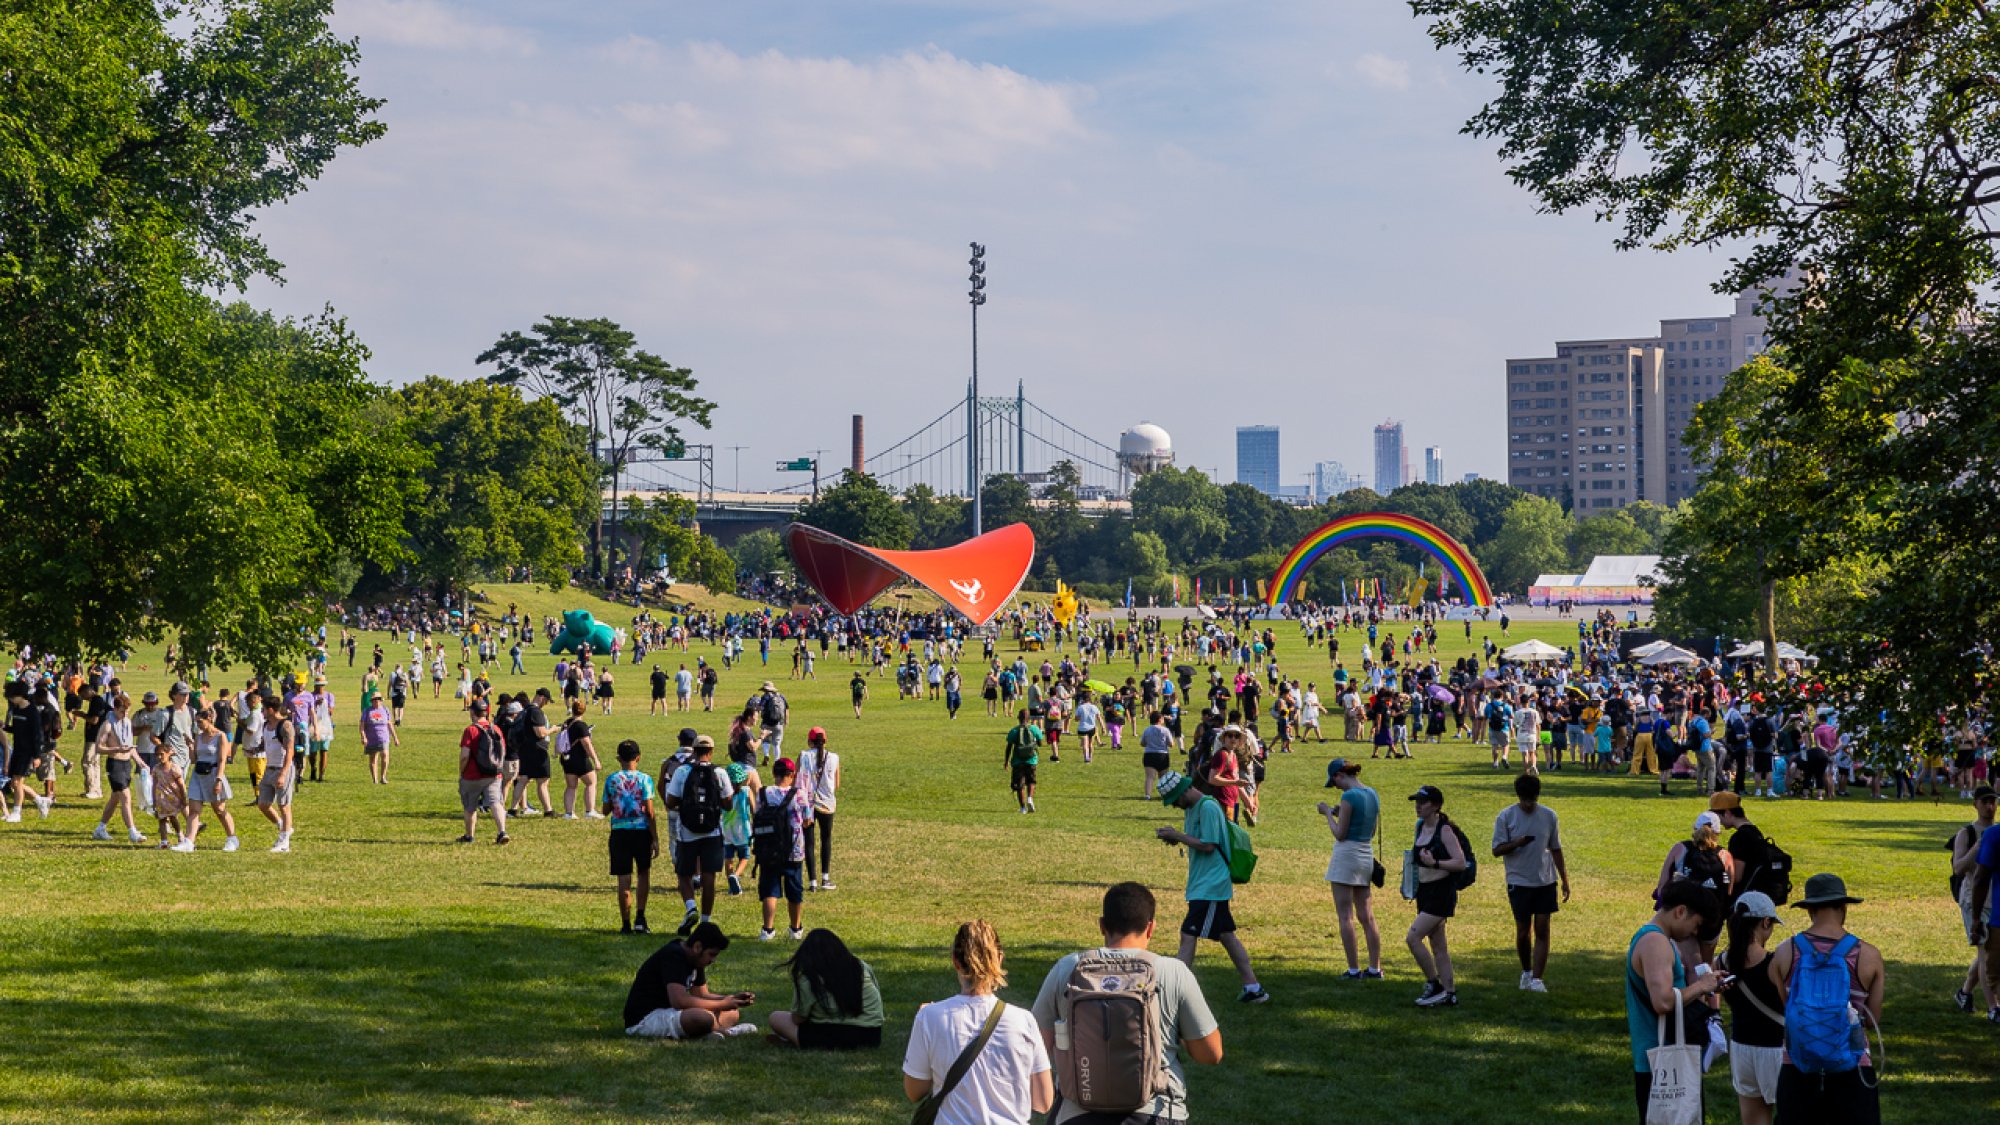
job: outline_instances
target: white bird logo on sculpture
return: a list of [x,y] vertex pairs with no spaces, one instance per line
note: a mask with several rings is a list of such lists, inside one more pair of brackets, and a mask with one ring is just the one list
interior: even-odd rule
[[950,586],[964,598],[970,605],[977,605],[983,599],[983,583],[976,579],[968,583],[955,580],[949,582]]

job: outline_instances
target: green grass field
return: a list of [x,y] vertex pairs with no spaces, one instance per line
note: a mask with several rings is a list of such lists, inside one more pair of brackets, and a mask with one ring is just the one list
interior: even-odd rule
[[[808,896],[807,926],[831,926],[878,969],[889,1008],[888,1044],[877,1054],[837,1057],[776,1051],[756,1039],[684,1044],[627,1041],[617,1018],[634,967],[664,939],[618,936],[601,822],[516,821],[512,847],[457,846],[456,703],[423,699],[412,707],[389,787],[369,786],[351,714],[337,741],[331,782],[301,787],[294,852],[270,856],[271,829],[240,801],[245,852],[221,855],[217,833],[193,857],[91,840],[78,776],[63,779],[55,815],[0,829],[0,863],[12,892],[0,898],[0,1119],[168,1122],[230,1120],[646,1120],[882,1123],[906,1118],[898,1067],[913,1010],[955,990],[945,950],[959,921],[987,917],[1009,947],[1010,1001],[1027,1004],[1054,958],[1093,941],[1098,894],[1110,881],[1142,879],[1162,897],[1162,952],[1178,919],[1183,860],[1150,834],[1179,815],[1142,801],[1135,749],[1043,766],[1039,816],[1016,815],[1001,760],[1002,720],[897,700],[883,679],[860,722],[846,707],[846,664],[828,660],[812,683],[789,683],[795,740],[812,724],[827,726],[846,770],[836,852],[839,891]],[[1330,841],[1315,808],[1331,744],[1273,760],[1257,841],[1262,864],[1235,909],[1272,1004],[1244,1009],[1220,949],[1204,948],[1197,971],[1222,1023],[1226,1060],[1189,1075],[1196,1121],[1630,1121],[1632,1109],[1620,979],[1626,939],[1651,914],[1648,893],[1662,856],[1702,806],[1690,795],[1665,800],[1643,781],[1549,772],[1545,800],[1561,814],[1576,896],[1557,918],[1548,996],[1520,993],[1498,862],[1489,862],[1451,927],[1462,1007],[1428,1012],[1411,1006],[1421,984],[1401,939],[1412,913],[1392,890],[1380,903],[1387,982],[1344,984],[1330,895],[1322,878]],[[1970,813],[1960,802],[1758,803],[1752,814],[1810,870],[1838,870],[1865,899],[1851,923],[1889,958],[1884,1120],[1957,1125],[2000,1111],[2000,1031],[1949,1006],[1968,953],[1945,889],[1946,837]],[[1478,749],[1448,742],[1404,763],[1370,762],[1363,778],[1384,794],[1392,854],[1409,821],[1404,795],[1424,781],[1438,784],[1478,845],[1512,792]],[[755,942],[756,904],[751,897],[719,900],[718,919],[738,940],[711,975],[718,986],[789,998],[780,966],[790,947]],[[599,747],[638,737],[653,769],[682,719],[647,717],[643,674],[621,667],[619,713],[597,721]],[[1295,633],[1280,631],[1286,667],[1326,685],[1323,659],[1306,661]],[[752,649],[750,667],[724,674],[722,698],[737,704],[764,678]],[[1708,1077],[1711,1121],[1735,1120],[1725,1065]],[[157,651],[126,667],[130,687],[165,687]],[[545,682],[553,658],[535,655],[527,679],[499,677],[503,691]],[[336,662],[333,685],[351,712],[360,674]],[[1516,626],[1513,639],[1573,637],[1570,624]],[[584,599],[517,594],[534,613]],[[727,718],[720,711],[690,724],[721,737]],[[674,924],[670,890],[653,921]],[[631,614],[598,604],[603,619],[623,624]]]

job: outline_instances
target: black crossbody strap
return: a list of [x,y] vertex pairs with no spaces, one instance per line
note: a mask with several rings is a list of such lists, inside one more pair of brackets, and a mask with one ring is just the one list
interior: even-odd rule
[[1007,1005],[996,998],[995,1005],[977,1036],[960,1053],[946,1074],[943,1084],[920,1104],[914,1118],[914,1125],[928,1125],[935,1120],[943,1102],[960,1083],[990,1040]]

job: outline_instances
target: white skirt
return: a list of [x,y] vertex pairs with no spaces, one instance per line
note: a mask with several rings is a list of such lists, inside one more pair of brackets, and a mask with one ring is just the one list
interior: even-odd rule
[[1354,840],[1350,839],[1335,844],[1325,878],[1329,883],[1353,887],[1367,886],[1371,884],[1374,859],[1371,839]]

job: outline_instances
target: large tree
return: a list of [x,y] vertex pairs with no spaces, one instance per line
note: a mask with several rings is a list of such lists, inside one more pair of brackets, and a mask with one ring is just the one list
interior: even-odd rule
[[552,589],[566,585],[571,570],[582,563],[581,534],[598,507],[596,469],[564,433],[573,426],[549,399],[525,399],[517,389],[484,382],[461,383],[434,376],[400,389],[394,397],[419,445],[431,455],[422,477],[423,492],[406,517],[412,575],[444,588],[526,567]]
[[279,270],[251,226],[256,211],[299,193],[341,149],[378,137],[382,128],[354,80],[356,48],[327,29],[328,0],[202,0],[186,5],[41,3],[0,17],[0,66],[8,89],[0,122],[0,498],[1,638],[67,654],[95,654],[178,629],[187,652],[219,664],[238,657],[270,668],[293,657],[326,601],[341,597],[358,561],[394,562],[409,450],[397,429],[365,410],[377,392],[361,375],[362,347],[333,316],[296,325],[216,304],[213,294]]
[[1540,574],[1563,570],[1567,563],[1568,554],[1566,545],[1571,522],[1558,503],[1547,498],[1525,495],[1509,507],[1498,533],[1490,545],[1488,558],[1482,561],[1482,567],[1494,588],[1511,593],[1524,593]]
[[[680,428],[687,423],[707,428],[715,405],[694,393],[698,383],[689,368],[677,367],[637,346],[636,336],[609,319],[548,316],[524,333],[510,330],[476,360],[481,366],[492,366],[494,383],[523,387],[554,402],[578,423],[579,440],[610,481],[614,540],[620,484],[628,467],[645,456],[671,457],[685,448]],[[591,565],[600,578],[606,576],[603,506],[593,519]]]
[[1199,469],[1167,466],[1141,477],[1132,490],[1131,505],[1135,529],[1157,535],[1166,546],[1171,565],[1185,567],[1207,560],[1222,546],[1228,531],[1222,490]]
[[838,483],[822,492],[817,499],[801,507],[796,516],[798,521],[870,547],[901,549],[909,547],[913,533],[912,521],[901,505],[871,474],[850,470],[844,470]]
[[[1512,176],[1550,210],[1585,209],[1623,224],[1622,246],[1723,248],[1734,258],[1718,289],[1761,291],[1782,380],[1731,419],[1749,435],[1742,459],[1765,479],[1809,484],[1768,503],[1792,510],[1724,532],[1741,550],[1761,552],[1760,587],[1819,581],[1833,565],[1883,568],[1873,591],[1827,605],[1828,631],[1845,636],[1821,671],[1865,701],[1851,712],[1857,724],[1884,727],[1875,745],[1908,745],[1934,737],[1938,714],[1962,714],[1982,690],[1990,669],[1977,655],[2000,624],[2000,523],[1974,518],[1992,512],[1991,413],[2000,379],[1993,338],[1996,249],[2000,236],[2000,21],[1982,0],[1792,0],[1786,3],[1582,3],[1539,0],[1413,0],[1440,46],[1458,51],[1469,69],[1498,73],[1501,91],[1472,118],[1467,130],[1497,139]],[[1703,476],[1702,490],[1735,488],[1721,462]],[[1692,551],[1727,549],[1712,537]]]

